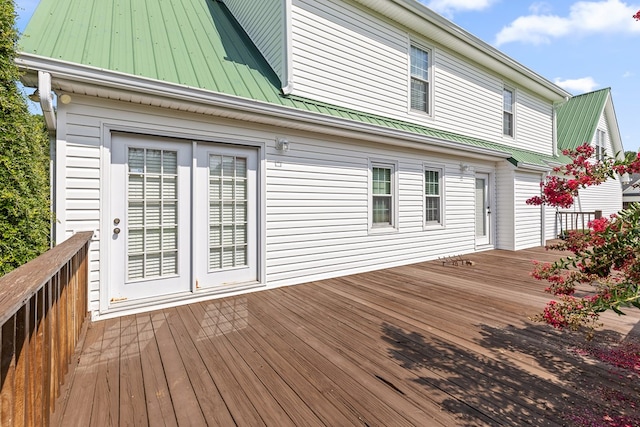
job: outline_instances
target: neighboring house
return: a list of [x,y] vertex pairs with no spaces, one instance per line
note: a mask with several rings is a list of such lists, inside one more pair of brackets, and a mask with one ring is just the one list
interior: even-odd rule
[[[555,134],[556,108],[570,98],[570,94],[414,0],[226,0],[169,0],[154,2],[75,0],[42,0],[20,42],[19,62],[26,86],[37,86],[53,142],[55,238],[59,243],[80,230],[94,230],[90,269],[90,308],[95,319],[180,303],[315,280],[495,248],[512,250],[541,245],[554,231],[554,210],[525,204],[526,199],[540,192],[539,182],[562,158],[557,156]],[[57,109],[53,110],[52,89],[57,96]]]
[[[574,149],[583,144],[588,143],[596,149],[596,158],[601,159],[606,153],[609,157],[624,156],[624,151],[612,100],[610,88],[604,89],[576,96],[557,108],[557,137],[559,150]],[[622,210],[622,193],[620,180],[609,180],[601,185],[580,190],[573,210],[585,212],[601,210],[604,217]]]
[[622,186],[623,192],[622,191],[623,207],[626,210],[632,202],[640,203],[640,173],[634,173],[629,176],[629,182],[623,182]]

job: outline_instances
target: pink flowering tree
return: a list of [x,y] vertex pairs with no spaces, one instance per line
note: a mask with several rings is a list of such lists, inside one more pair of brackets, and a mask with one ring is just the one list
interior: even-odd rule
[[[566,240],[549,248],[569,251],[573,254],[553,263],[537,263],[532,275],[549,283],[546,291],[556,296],[555,300],[549,302],[542,313],[534,318],[560,329],[565,328],[577,329],[581,326],[592,328],[597,325],[600,313],[610,310],[622,315],[625,308],[640,308],[640,204],[634,204],[629,208],[607,218],[600,218],[589,222],[587,230],[574,230],[567,233]],[[529,199],[527,203],[535,205],[545,204],[553,207],[567,208],[571,206],[580,189],[600,184],[610,178],[620,175],[640,172],[640,154],[630,153],[621,161],[609,158],[599,161],[594,160],[594,148],[586,144],[573,151],[563,151],[573,160],[569,164],[554,169],[555,174],[547,178],[541,185],[541,195]]]

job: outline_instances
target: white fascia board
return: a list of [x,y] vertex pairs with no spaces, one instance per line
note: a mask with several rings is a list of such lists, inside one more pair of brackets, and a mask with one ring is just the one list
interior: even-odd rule
[[361,4],[406,27],[414,32],[445,46],[449,49],[462,55],[508,79],[554,102],[562,100],[572,95],[552,82],[526,67],[452,22],[434,12],[421,3],[415,0],[355,0]]
[[140,103],[156,106],[165,105],[168,99],[174,108],[183,111],[192,111],[194,106],[207,107],[207,113],[212,115],[287,128],[303,130],[325,134],[441,153],[493,161],[511,157],[510,153],[504,151],[472,146],[413,133],[326,115],[260,101],[253,100],[206,90],[113,71],[100,69],[38,56],[21,53],[16,60],[19,67],[27,73],[36,70],[50,73],[58,88],[81,94],[87,94],[83,87],[95,92],[97,87],[109,92],[111,99],[129,101],[133,97],[139,98]]

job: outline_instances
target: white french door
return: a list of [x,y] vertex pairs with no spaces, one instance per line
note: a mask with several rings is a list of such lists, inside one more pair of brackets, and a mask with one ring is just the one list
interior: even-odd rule
[[196,292],[198,288],[225,288],[257,282],[257,150],[216,144],[201,144],[164,138],[112,133],[109,217],[104,223],[109,228],[103,236],[110,239],[108,263],[110,304],[126,301],[141,300],[179,293]]
[[108,268],[110,272],[110,302],[115,302],[188,291],[190,287],[190,233],[191,201],[190,188],[191,144],[176,141],[114,133],[112,138],[109,228],[103,235],[111,240]]
[[475,184],[475,228],[476,246],[487,245],[490,243],[491,233],[491,222],[490,217],[491,211],[489,185],[490,178],[489,174],[483,173],[476,173]]
[[230,147],[219,145],[198,144],[196,151],[196,161],[195,192],[197,196],[194,204],[195,214],[194,226],[195,280],[197,288],[228,287],[257,281],[257,149]]

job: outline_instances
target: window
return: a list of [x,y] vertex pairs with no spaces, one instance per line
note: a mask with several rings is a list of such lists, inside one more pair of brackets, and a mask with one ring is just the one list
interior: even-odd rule
[[428,51],[411,45],[410,60],[410,73],[411,77],[410,86],[410,108],[413,110],[429,113],[429,92],[430,88],[429,81],[429,59],[430,55]]
[[596,139],[595,154],[597,160],[603,160],[606,153],[606,135],[603,130],[597,129],[596,134]]
[[372,163],[371,170],[371,192],[372,196],[371,203],[371,223],[373,228],[382,227],[393,227],[395,224],[395,204],[394,195],[395,191],[394,176],[394,166],[387,164]]
[[427,225],[442,224],[442,169],[436,168],[425,168],[424,174],[425,208],[425,224]]
[[503,88],[503,135],[514,137],[514,90],[507,88]]

